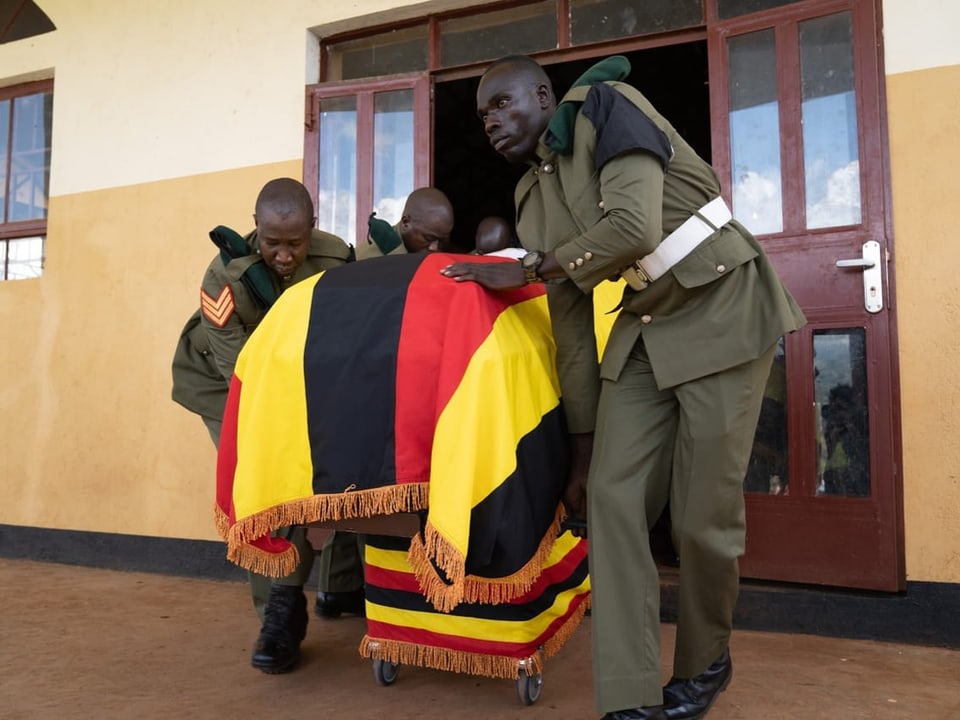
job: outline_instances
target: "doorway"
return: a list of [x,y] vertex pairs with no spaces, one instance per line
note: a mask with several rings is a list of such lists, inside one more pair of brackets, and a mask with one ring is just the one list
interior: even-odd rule
[[[435,82],[434,101],[434,140],[433,172],[434,184],[446,193],[454,206],[456,222],[452,238],[454,251],[472,251],[475,230],[479,220],[489,215],[501,216],[513,223],[514,216],[513,189],[526,167],[512,166],[492,150],[476,115],[476,93],[479,77]],[[620,53],[630,61],[631,71],[625,82],[639,88],[703,158],[711,159],[711,140],[707,53],[705,40]],[[559,99],[579,76],[602,57],[549,64],[546,69]]]

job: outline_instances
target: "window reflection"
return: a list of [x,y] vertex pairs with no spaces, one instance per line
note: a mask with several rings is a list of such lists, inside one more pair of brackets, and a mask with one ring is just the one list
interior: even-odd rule
[[670,31],[703,24],[703,0],[647,0],[641,4],[634,0],[570,0],[570,15],[571,37],[574,45],[622,37]]
[[42,276],[43,260],[43,237],[29,237],[27,238],[19,238],[0,243],[0,248],[5,246],[6,258],[3,257],[3,249],[0,249],[0,266],[6,265],[6,280],[14,280],[36,278]]
[[807,228],[817,228],[855,224],[861,222],[860,175],[852,38],[852,17],[846,12],[800,23],[800,41],[802,88],[802,117]]
[[374,107],[374,209],[378,217],[392,224],[399,222],[406,197],[414,188],[414,141],[413,90],[399,90],[375,94]]
[[499,11],[442,20],[440,24],[440,55],[441,65],[446,67],[484,60],[492,60],[508,54],[528,54],[557,47],[557,17],[556,0],[547,0],[540,2]]
[[320,100],[318,183],[317,215],[319,228],[337,235],[351,244],[356,245],[356,202],[357,178],[356,157],[357,139],[356,135],[357,121],[356,99],[352,97],[345,97]]
[[816,432],[818,456],[818,483],[816,493],[821,496],[865,497],[870,494],[870,459],[865,351],[865,332],[862,328],[818,331],[814,333],[814,383],[816,415]]
[[774,495],[789,495],[786,399],[786,371],[784,339],[780,338],[778,343],[763,398],[760,415],[744,487],[745,491]]
[[728,42],[730,114],[730,142],[733,188],[733,215],[755,234],[773,233],[783,230],[779,120],[779,105],[777,91],[775,41],[773,29],[736,36]]

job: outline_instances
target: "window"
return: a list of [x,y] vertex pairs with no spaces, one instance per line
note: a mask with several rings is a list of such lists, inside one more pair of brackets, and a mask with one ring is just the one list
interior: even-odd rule
[[42,274],[44,242],[47,226],[53,94],[51,80],[0,89],[0,280],[12,280],[38,277]]

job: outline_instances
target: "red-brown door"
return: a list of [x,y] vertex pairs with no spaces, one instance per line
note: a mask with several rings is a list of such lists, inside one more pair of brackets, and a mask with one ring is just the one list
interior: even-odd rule
[[904,587],[899,434],[892,277],[892,248],[888,231],[877,15],[873,0],[794,4],[773,11],[729,20],[714,17],[708,24],[714,162],[736,217],[756,233],[807,316],[808,326],[784,339],[771,376],[747,479],[747,551],[740,568],[744,577],[893,591]]

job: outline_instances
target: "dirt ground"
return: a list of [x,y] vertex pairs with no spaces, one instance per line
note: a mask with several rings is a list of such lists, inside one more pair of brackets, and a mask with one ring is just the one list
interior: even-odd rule
[[[533,706],[521,705],[515,683],[404,666],[396,682],[387,688],[375,684],[371,663],[357,654],[365,621],[350,616],[333,621],[311,618],[300,667],[289,675],[268,676],[249,667],[249,654],[258,629],[245,584],[111,571],[17,560],[0,560],[0,717],[4,720],[136,719],[145,720],[305,718],[357,720],[588,720],[600,717],[593,708],[588,618],[560,654],[545,662],[543,694]],[[814,637],[737,631],[731,642],[735,680],[710,712],[710,720],[855,719],[960,720],[960,651]],[[663,626],[663,658],[669,658],[673,643],[673,626]]]

